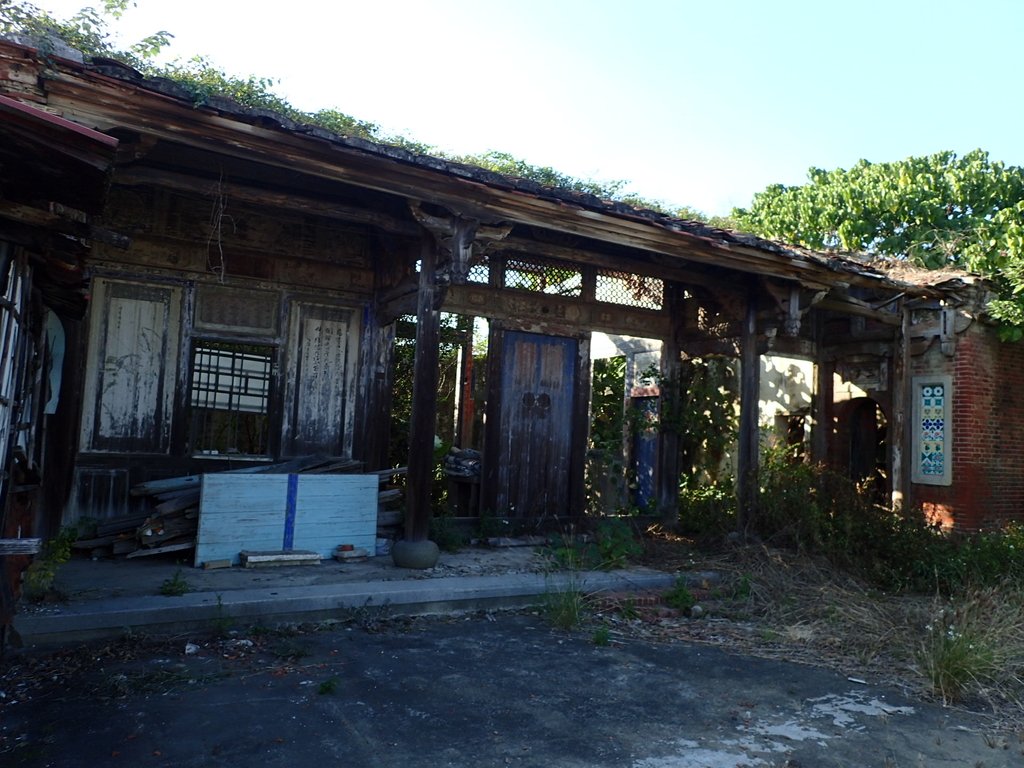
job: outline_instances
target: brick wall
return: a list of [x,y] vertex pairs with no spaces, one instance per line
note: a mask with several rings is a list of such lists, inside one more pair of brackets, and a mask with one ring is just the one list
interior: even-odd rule
[[1024,343],[1000,343],[993,329],[975,323],[957,338],[953,360],[942,355],[936,341],[928,352],[913,360],[911,375],[947,373],[953,375],[952,452],[952,486],[911,485],[911,504],[922,506],[937,518],[962,530],[994,527],[1011,519],[1024,520]]

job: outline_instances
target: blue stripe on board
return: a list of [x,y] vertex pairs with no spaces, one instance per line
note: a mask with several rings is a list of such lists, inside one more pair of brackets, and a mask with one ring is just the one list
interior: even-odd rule
[[286,512],[283,543],[282,549],[285,551],[293,550],[294,534],[298,487],[299,476],[296,474],[288,474],[288,480],[286,506]]

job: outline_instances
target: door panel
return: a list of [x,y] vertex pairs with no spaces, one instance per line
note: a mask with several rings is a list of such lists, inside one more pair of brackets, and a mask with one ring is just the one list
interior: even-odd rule
[[325,453],[332,455],[350,455],[354,428],[354,402],[359,326],[358,320],[351,310],[335,307],[301,304],[293,308],[290,350],[294,356],[289,375],[288,422],[286,429],[288,454]]
[[86,450],[101,451],[166,453],[169,449],[173,390],[177,368],[181,291],[173,287],[98,280],[94,282],[83,423],[82,447]]
[[498,513],[507,517],[530,518],[567,515],[569,511],[570,480],[572,471],[572,433],[578,347],[576,339],[512,331],[504,333],[500,398],[500,442],[497,454],[499,486],[497,490]]

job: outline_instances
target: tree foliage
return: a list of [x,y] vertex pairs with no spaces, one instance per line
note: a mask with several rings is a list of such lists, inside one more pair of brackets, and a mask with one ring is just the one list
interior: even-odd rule
[[733,216],[742,228],[765,237],[808,247],[860,251],[907,259],[926,268],[961,267],[993,279],[1002,296],[990,306],[994,316],[1013,326],[1024,324],[1024,169],[990,160],[987,152],[976,150],[960,156],[950,151],[878,164],[862,160],[849,169],[810,169],[808,183],[800,186],[773,185],[756,194],[749,209],[734,209]]

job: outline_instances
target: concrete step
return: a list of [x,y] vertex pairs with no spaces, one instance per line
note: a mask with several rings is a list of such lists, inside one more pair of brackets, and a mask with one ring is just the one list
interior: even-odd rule
[[74,642],[119,637],[131,632],[152,635],[166,635],[261,623],[270,625],[278,622],[341,620],[352,617],[354,611],[381,610],[390,615],[411,615],[488,609],[526,607],[540,603],[546,593],[577,589],[585,593],[658,591],[671,587],[677,579],[673,574],[643,570],[559,572],[548,574],[526,573],[480,576],[465,576],[393,581],[357,582],[229,590],[222,592],[193,592],[171,597],[154,595],[88,600],[17,614],[12,627],[23,646],[63,645]]

